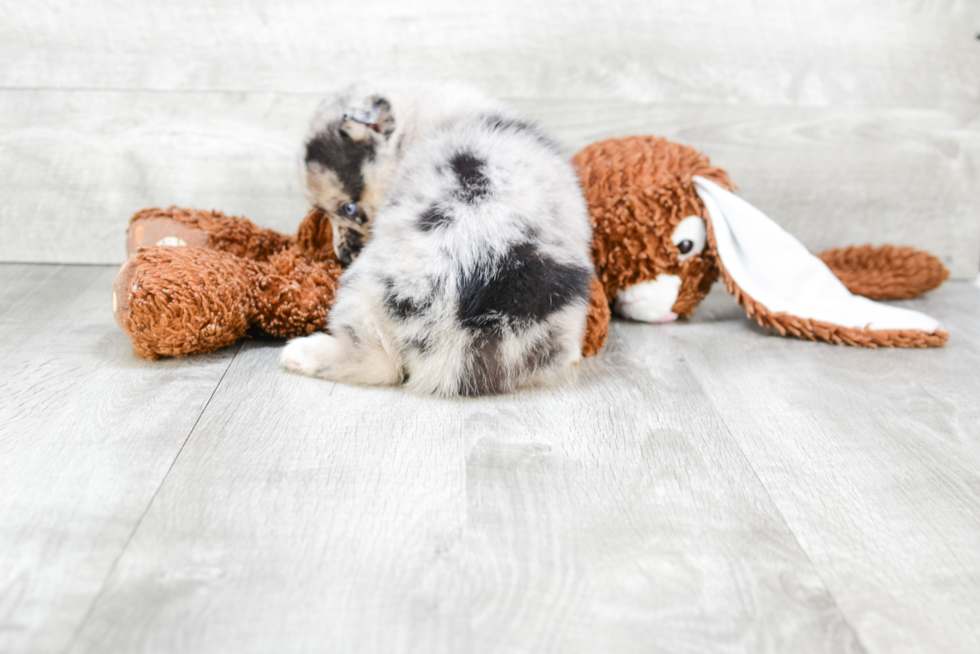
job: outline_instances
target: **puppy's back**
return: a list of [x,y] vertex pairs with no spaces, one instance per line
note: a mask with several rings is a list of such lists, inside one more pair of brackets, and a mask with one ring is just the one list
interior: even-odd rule
[[420,392],[473,395],[504,392],[525,385],[544,383],[579,357],[592,271],[588,250],[591,235],[585,206],[572,168],[556,147],[536,127],[496,108],[451,120],[420,140],[407,152],[381,208],[375,227],[374,245],[362,255],[368,261],[359,267],[370,268],[383,287],[385,310],[397,339],[409,386]]

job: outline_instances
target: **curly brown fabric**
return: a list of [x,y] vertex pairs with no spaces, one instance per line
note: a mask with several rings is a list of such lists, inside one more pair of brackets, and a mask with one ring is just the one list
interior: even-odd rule
[[713,251],[693,256],[682,262],[678,261],[679,252],[671,240],[672,231],[682,219],[695,214],[707,220],[707,212],[696,192],[693,177],[697,175],[707,178],[730,190],[735,188],[725,171],[711,165],[707,157],[693,148],[653,136],[635,136],[607,140],[586,146],[573,158],[588,205],[593,229],[592,256],[606,295],[612,301],[617,291],[665,273],[684,276],[685,280],[675,312],[682,316],[689,315],[716,277]]
[[260,267],[255,279],[261,292],[255,298],[256,313],[255,322],[265,332],[272,336],[288,338],[308,335],[326,328],[329,310],[333,302],[342,268],[335,260],[327,258],[320,261],[312,260],[289,249],[272,256],[266,266]]
[[[342,270],[333,251],[330,222],[319,210],[311,209],[300,226],[296,238],[260,227],[243,218],[226,216],[220,212],[172,208],[142,210],[131,218],[127,241],[128,248],[145,243],[154,244],[136,249],[117,274],[113,289],[113,310],[118,323],[131,340],[136,355],[148,359],[213,351],[243,338],[253,327],[277,337],[303,336],[324,328]],[[161,241],[175,245],[155,246]]]
[[588,310],[585,333],[583,338],[582,353],[584,357],[589,357],[598,353],[603,347],[607,339],[609,324],[611,317],[611,313],[608,300],[597,277],[593,277],[590,283],[590,305]]
[[909,299],[936,288],[949,278],[949,272],[938,258],[926,252],[908,247],[864,245],[829,249],[817,255],[853,294],[863,296],[873,300]]
[[113,307],[118,324],[132,341],[134,354],[153,361],[161,356],[184,356],[189,353],[208,352],[233,343],[245,335],[255,311],[252,293],[250,262],[217,251],[196,247],[151,247],[141,249],[123,265],[116,278],[113,290]]
[[719,272],[715,254],[706,250],[703,256],[692,256],[681,264],[679,275],[682,279],[682,283],[672,310],[676,313],[679,318],[685,318],[690,316],[718,278]]
[[140,249],[120,269],[113,286],[113,308],[118,324],[130,338],[136,355],[151,360],[164,356],[181,357],[191,354],[209,352],[231,344],[244,337],[253,324],[271,335],[285,337],[306,335],[325,327],[328,310],[333,300],[341,270],[336,261],[312,262],[290,250],[273,255],[268,262],[251,261],[226,252],[197,247],[149,247]]
[[316,208],[311,208],[299,226],[295,240],[298,252],[316,261],[337,260],[333,244],[332,226],[327,215],[323,212]]

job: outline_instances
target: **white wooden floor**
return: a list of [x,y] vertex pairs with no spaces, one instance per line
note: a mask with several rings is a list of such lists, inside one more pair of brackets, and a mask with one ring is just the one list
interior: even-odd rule
[[583,363],[563,387],[488,399],[449,401],[419,398],[401,391],[350,388],[282,373],[276,366],[278,342],[252,341],[209,356],[150,363],[134,358],[108,307],[114,267],[1,264],[0,269],[0,652],[416,652],[425,653],[964,652],[980,652],[980,290],[969,282],[951,282],[926,298],[905,303],[939,317],[953,336],[944,350],[875,352],[766,336],[717,287],[692,321],[658,327],[615,321],[605,352]]

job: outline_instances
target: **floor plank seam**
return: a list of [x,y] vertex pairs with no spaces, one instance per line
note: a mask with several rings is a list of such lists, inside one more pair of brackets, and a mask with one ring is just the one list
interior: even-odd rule
[[242,343],[238,343],[235,352],[230,358],[226,367],[205,404],[160,482],[147,504],[106,574],[101,587],[77,626],[63,653],[67,654],[73,650],[78,638],[104,593],[120,561],[128,549],[135,535],[139,530],[145,518],[167,480],[180,456],[207,410],[236,358],[241,353]]
[[859,633],[840,604],[837,597],[830,587],[796,533],[786,519],[783,512],[773,498],[769,488],[764,482],[752,462],[746,455],[727,420],[725,413],[715,402],[713,395],[708,392],[694,368],[690,366],[684,361],[685,366],[720,419],[730,439],[758,482],[779,518],[805,558],[810,565],[812,570],[833,602],[834,606],[844,622],[852,633],[861,652],[870,652],[864,643]]

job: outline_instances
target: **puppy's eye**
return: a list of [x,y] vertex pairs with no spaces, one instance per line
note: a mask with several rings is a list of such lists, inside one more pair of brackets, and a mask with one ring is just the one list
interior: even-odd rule
[[692,215],[683,219],[674,230],[671,240],[679,252],[678,260],[682,261],[703,251],[705,246],[707,233],[705,223],[699,216]]
[[342,213],[349,217],[353,217],[356,213],[357,209],[357,203],[353,202],[342,205],[341,209]]

